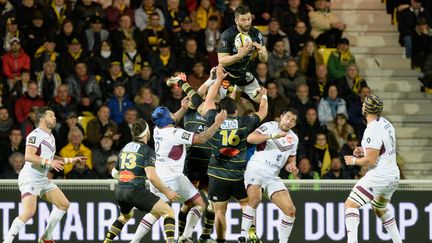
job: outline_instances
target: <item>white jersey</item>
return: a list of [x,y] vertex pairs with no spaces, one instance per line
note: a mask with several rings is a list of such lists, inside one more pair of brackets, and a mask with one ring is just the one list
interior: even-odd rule
[[[248,163],[247,169],[261,169],[266,170],[277,176],[279,174],[280,170],[286,163],[286,162],[290,156],[296,156],[296,153],[299,140],[296,134],[291,130],[290,130],[286,136],[282,138],[276,139],[270,139],[263,143],[257,145],[257,150],[253,155]],[[269,135],[274,133],[283,132],[279,128],[278,122],[272,121],[271,122],[267,122],[262,125],[257,129],[255,131],[265,135]]]
[[186,145],[191,145],[193,140],[194,133],[185,130],[180,128],[171,127],[161,128],[156,127],[154,130],[154,134],[153,136],[155,144],[156,160],[155,166],[157,173],[162,180],[170,180],[175,178],[182,174],[183,174],[186,152]]
[[363,148],[366,156],[366,149],[369,148],[380,150],[379,156],[376,163],[376,166],[367,172],[375,175],[385,177],[399,176],[399,168],[397,167],[396,156],[396,141],[395,130],[393,126],[389,121],[382,117],[369,123],[364,133],[363,138],[361,143]]
[[[32,146],[38,149],[37,150],[36,154],[42,158],[51,160],[54,158],[56,150],[55,139],[53,135],[39,128],[36,128],[27,136],[26,141],[26,146]],[[46,176],[50,168],[46,166],[34,165],[33,163],[26,161],[24,166],[20,173],[20,176],[35,176],[35,175],[39,176],[41,175]]]

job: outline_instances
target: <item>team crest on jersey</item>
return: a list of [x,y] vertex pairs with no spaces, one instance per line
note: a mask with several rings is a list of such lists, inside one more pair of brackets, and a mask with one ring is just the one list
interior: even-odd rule
[[366,139],[367,143],[370,143],[371,142],[371,138],[369,137]]
[[34,144],[36,143],[36,138],[37,137],[33,136],[29,138],[29,143]]
[[259,131],[260,129],[263,133],[264,132],[269,129],[265,126],[263,124],[260,128],[259,126]]
[[189,140],[190,136],[190,133],[188,133],[184,132],[181,137],[182,139]]
[[238,129],[239,125],[238,127],[238,120],[225,120],[223,124],[221,125],[221,129]]
[[220,41],[220,48],[226,48],[227,46],[227,41]]

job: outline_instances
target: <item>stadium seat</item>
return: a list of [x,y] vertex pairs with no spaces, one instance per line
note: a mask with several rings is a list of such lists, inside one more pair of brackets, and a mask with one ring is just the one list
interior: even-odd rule
[[94,118],[96,117],[90,113],[91,115],[79,116],[78,119],[78,123],[83,127],[84,131],[84,137],[86,137],[86,131],[88,122]]

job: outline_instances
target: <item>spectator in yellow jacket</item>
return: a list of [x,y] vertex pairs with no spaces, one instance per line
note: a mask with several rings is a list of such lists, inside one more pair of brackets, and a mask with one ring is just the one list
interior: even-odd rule
[[[82,142],[84,138],[82,131],[77,127],[72,127],[74,128],[71,128],[68,135],[68,139],[69,143],[64,147],[60,150],[60,156],[67,158],[70,158],[78,156],[82,156],[87,157],[86,164],[89,169],[93,169],[92,159],[92,151],[88,148],[82,144]],[[65,164],[64,167],[64,175],[65,175],[71,171],[73,167],[73,164]]]

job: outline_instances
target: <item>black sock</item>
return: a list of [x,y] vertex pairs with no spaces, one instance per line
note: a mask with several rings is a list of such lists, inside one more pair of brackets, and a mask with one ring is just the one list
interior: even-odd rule
[[186,220],[188,212],[182,212],[180,209],[178,216],[178,226],[179,234],[177,235],[181,236],[183,233],[185,228]]
[[204,214],[204,224],[202,233],[200,237],[200,239],[206,240],[204,239],[210,239],[210,235],[212,232],[214,224],[215,214],[215,213],[207,208]]
[[113,241],[115,237],[119,235],[125,223],[126,222],[123,222],[119,219],[117,219],[111,226],[109,231],[106,236],[105,241],[108,242]]
[[169,216],[166,216],[164,220],[164,231],[166,235],[166,243],[174,243],[175,225],[175,220],[173,217]]
[[251,226],[249,231],[252,232],[256,233],[256,227],[254,222]]
[[217,239],[216,242],[219,243],[226,243],[226,240],[224,239]]
[[193,107],[190,108],[197,109],[199,106],[203,101],[202,97],[186,82],[182,80],[180,80],[179,79],[178,84],[186,94],[187,96],[191,97],[192,105]]

